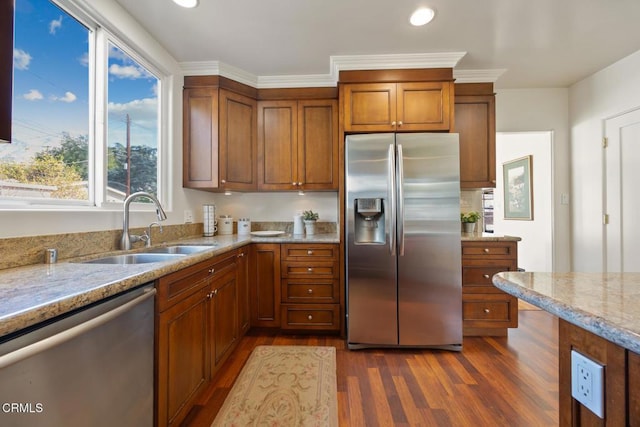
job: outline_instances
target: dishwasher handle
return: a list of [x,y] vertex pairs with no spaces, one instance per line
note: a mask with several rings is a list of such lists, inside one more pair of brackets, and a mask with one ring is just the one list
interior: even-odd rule
[[150,287],[145,289],[143,294],[115,308],[61,332],[36,342],[4,355],[0,357],[0,369],[7,367],[37,354],[61,344],[102,325],[124,313],[148,299],[153,297],[156,292],[156,288]]

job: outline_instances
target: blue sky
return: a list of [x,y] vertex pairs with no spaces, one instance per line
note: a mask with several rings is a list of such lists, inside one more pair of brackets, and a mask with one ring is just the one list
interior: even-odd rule
[[[81,24],[47,0],[16,0],[14,63],[13,144],[1,148],[0,157],[9,155],[21,161],[48,146],[53,147],[59,143],[61,132],[67,132],[73,135],[86,135],[89,131],[89,79],[87,61],[89,45],[89,31]],[[157,110],[157,79],[115,46],[111,46],[109,57],[109,144],[116,142],[124,143],[125,115],[129,112],[132,122],[132,144],[156,146]]]

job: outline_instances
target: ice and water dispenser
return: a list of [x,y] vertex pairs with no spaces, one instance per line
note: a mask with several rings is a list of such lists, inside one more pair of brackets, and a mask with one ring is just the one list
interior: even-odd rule
[[383,198],[360,198],[355,200],[355,244],[385,244],[385,216]]

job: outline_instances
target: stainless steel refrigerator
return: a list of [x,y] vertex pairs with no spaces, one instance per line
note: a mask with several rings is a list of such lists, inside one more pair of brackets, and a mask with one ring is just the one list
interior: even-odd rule
[[371,347],[432,347],[461,351],[462,329],[459,151],[458,135],[449,133],[395,134],[394,133],[348,135],[345,142],[346,228],[347,307],[348,345],[351,349]]

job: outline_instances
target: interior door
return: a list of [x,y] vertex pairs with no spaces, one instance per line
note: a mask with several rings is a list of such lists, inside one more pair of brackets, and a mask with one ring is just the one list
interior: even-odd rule
[[605,212],[608,216],[608,223],[605,227],[605,245],[604,264],[607,272],[640,272],[640,246],[638,242],[640,235],[640,224],[637,219],[640,208],[640,193],[638,193],[637,184],[640,180],[640,116],[640,108],[605,121],[605,133],[608,143],[605,153]]

